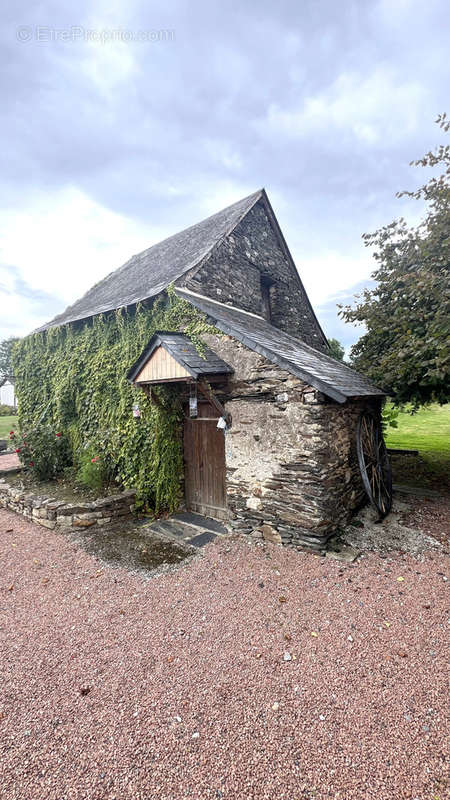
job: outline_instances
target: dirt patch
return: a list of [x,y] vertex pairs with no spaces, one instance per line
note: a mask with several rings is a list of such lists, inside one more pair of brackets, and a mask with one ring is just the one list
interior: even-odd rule
[[405,514],[403,518],[403,522],[406,526],[419,530],[428,536],[441,543],[447,553],[449,552],[450,523],[450,497],[428,498],[420,498],[412,497],[409,504],[411,508]]
[[384,520],[378,523],[375,511],[368,505],[362,509],[342,533],[340,538],[346,543],[364,552],[372,551],[384,555],[397,552],[418,556],[429,550],[448,552],[450,525],[450,501],[444,497],[430,498],[395,492],[392,511]]
[[192,548],[186,548],[152,533],[148,523],[131,520],[118,522],[100,530],[66,534],[70,540],[78,545],[86,552],[110,565],[127,569],[131,571],[147,574],[161,571],[164,567],[177,565],[192,554]]
[[390,455],[394,483],[405,484],[416,487],[433,489],[443,494],[450,494],[450,455],[443,453],[424,452],[416,455],[400,453]]

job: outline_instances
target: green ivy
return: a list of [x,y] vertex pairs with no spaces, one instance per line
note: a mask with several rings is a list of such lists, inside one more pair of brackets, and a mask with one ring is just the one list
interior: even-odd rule
[[[120,310],[96,316],[86,321],[63,326],[32,334],[19,342],[14,354],[14,364],[21,430],[25,432],[42,422],[68,433],[75,465],[80,464],[85,451],[98,454],[121,485],[137,490],[138,506],[173,511],[179,504],[183,462],[181,427],[182,411],[178,390],[172,386],[156,387],[159,404],[152,403],[143,390],[132,386],[126,379],[126,373],[142,351],[156,330],[183,331],[201,348],[201,333],[214,331],[199,312],[175,294],[172,286],[151,305],[142,303],[132,310]],[[140,418],[133,418],[132,407],[138,403],[141,414]]]

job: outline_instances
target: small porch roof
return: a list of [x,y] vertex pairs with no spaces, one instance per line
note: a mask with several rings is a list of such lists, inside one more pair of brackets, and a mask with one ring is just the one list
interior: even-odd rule
[[[193,342],[186,335],[181,333],[160,331],[155,333],[142,353],[127,373],[127,379],[132,383],[157,383],[168,381],[197,379],[204,376],[208,376],[233,373],[234,369],[209,348],[205,347],[201,355],[197,350]],[[169,361],[165,362],[167,369],[167,375],[163,374],[165,367],[160,368],[158,377],[154,379],[148,377],[149,373],[143,379],[139,379],[144,369],[155,355],[158,348],[162,348],[169,356]],[[181,368],[176,375],[168,368],[173,361]]]

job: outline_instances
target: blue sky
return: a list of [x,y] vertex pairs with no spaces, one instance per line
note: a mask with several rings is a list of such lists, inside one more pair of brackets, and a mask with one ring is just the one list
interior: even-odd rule
[[324,331],[349,346],[359,332],[337,320],[336,302],[347,302],[367,282],[375,264],[360,237],[401,215],[416,223],[422,210],[416,202],[394,198],[397,190],[416,187],[425,178],[408,163],[440,142],[439,129],[433,123],[438,113],[448,109],[448,28],[450,9],[446,0],[383,0],[373,1],[287,0],[174,2],[42,2],[33,6],[20,0],[3,13],[0,83],[2,92],[0,259],[0,337],[25,334],[52,317],[133,254],[265,185]]

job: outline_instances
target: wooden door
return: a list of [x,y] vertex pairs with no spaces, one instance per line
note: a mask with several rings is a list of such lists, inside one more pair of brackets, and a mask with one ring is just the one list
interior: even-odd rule
[[194,512],[217,518],[223,519],[227,518],[226,504],[225,434],[223,430],[217,428],[218,414],[217,410],[208,402],[198,402],[198,418],[185,418],[184,425],[185,496],[187,509]]

